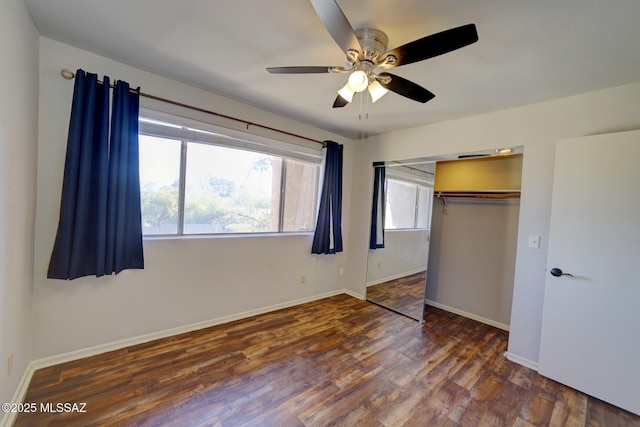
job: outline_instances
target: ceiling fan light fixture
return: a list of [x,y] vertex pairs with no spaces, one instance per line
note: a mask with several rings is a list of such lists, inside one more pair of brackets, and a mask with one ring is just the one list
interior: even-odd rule
[[349,88],[355,92],[361,92],[368,88],[368,78],[365,72],[361,70],[357,70],[350,74],[347,85],[349,86]]
[[345,55],[348,66],[312,66],[272,67],[266,69],[270,74],[348,73],[347,85],[338,91],[339,95],[334,101],[333,108],[341,108],[351,102],[356,93],[369,89],[374,102],[389,91],[414,101],[424,103],[434,98],[434,94],[421,86],[401,77],[384,72],[376,74],[376,69],[389,69],[433,58],[461,48],[478,41],[478,34],[475,24],[469,24],[456,27],[426,36],[389,50],[387,36],[383,31],[373,28],[354,29],[339,6],[336,0],[311,0],[312,5],[326,29]]
[[340,89],[337,93],[348,102],[352,102],[353,97],[355,93],[355,92],[350,86],[348,82],[344,87]]
[[377,80],[374,80],[368,87],[368,89],[372,99],[372,103],[374,103],[378,100],[388,92],[388,90],[381,85]]

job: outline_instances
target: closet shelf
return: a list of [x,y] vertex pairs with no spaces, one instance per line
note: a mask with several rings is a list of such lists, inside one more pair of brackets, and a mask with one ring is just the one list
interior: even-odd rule
[[452,198],[456,197],[461,198],[485,198],[497,199],[520,198],[520,191],[516,190],[488,190],[486,191],[438,191],[434,192],[434,196],[441,198]]

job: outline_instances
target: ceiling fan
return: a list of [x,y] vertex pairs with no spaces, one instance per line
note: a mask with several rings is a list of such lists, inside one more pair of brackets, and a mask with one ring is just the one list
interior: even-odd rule
[[[469,24],[430,35],[387,51],[388,36],[378,29],[368,28],[354,30],[335,0],[310,0],[316,12],[326,28],[338,45],[345,53],[348,66],[292,66],[267,68],[268,72],[274,74],[349,73],[347,84],[338,91],[338,95],[333,104],[333,108],[343,107],[352,101],[354,94],[368,89],[374,103],[389,91],[393,92],[418,102],[424,103],[434,98],[434,94],[419,85],[401,77],[384,71],[396,67],[420,61],[453,51],[478,41],[478,35],[474,24]],[[383,72],[375,72],[380,68]]]

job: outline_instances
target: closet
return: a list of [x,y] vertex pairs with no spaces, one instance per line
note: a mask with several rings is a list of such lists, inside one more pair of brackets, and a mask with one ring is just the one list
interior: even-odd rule
[[489,156],[440,161],[435,164],[434,195],[425,300],[426,304],[440,308],[508,330],[511,311],[518,225],[522,160],[522,154]]

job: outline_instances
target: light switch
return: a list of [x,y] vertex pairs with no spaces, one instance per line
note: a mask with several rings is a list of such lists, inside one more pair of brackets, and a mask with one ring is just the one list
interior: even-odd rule
[[530,235],[529,238],[529,247],[539,249],[540,247],[540,236],[538,235]]

